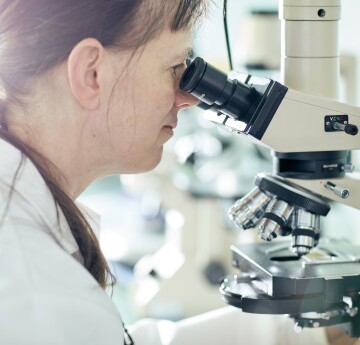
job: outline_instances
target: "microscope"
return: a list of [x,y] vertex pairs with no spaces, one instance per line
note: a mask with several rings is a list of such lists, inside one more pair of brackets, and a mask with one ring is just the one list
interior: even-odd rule
[[351,150],[360,149],[360,108],[337,101],[339,78],[339,59],[337,38],[341,4],[339,0],[280,0],[279,16],[282,21],[282,59],[281,64],[282,82],[250,75],[226,74],[197,57],[189,63],[180,82],[180,89],[199,98],[199,107],[205,110],[208,119],[255,143],[272,149],[274,158],[274,174],[260,173],[255,177],[255,187],[231,207],[228,215],[237,228],[249,231],[257,231],[260,238],[265,241],[260,243],[232,246],[232,264],[240,273],[225,278],[220,284],[220,291],[227,303],[250,313],[271,314],[286,314],[295,320],[295,329],[340,325],[350,336],[360,337],[360,246],[340,241],[327,240],[320,228],[320,219],[330,212],[332,202],[338,202],[360,210],[359,174],[355,173],[351,161]]

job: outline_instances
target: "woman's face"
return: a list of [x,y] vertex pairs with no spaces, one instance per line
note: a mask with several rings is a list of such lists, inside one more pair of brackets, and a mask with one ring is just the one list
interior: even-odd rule
[[111,166],[109,173],[131,173],[147,171],[155,167],[160,161],[164,145],[172,136],[178,120],[177,115],[180,110],[198,103],[194,97],[179,90],[179,80],[184,69],[184,62],[191,48],[192,42],[191,33],[187,32],[172,33],[168,31],[163,33],[135,53],[134,57],[130,57],[132,52],[126,53],[122,52],[114,54],[112,58],[114,69],[114,84],[111,90],[107,113],[107,123],[104,129],[104,139],[107,144],[106,157]]

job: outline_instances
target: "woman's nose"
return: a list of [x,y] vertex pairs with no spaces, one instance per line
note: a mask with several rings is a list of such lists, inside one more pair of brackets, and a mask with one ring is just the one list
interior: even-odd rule
[[199,102],[199,100],[194,96],[188,93],[184,92],[180,90],[177,90],[177,92],[175,100],[175,107],[180,110],[181,109],[188,108],[197,105]]

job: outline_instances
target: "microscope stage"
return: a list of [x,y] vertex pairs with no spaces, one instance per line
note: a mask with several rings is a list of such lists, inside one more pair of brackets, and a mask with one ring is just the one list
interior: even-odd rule
[[301,257],[295,256],[290,249],[290,243],[286,241],[275,243],[260,243],[249,245],[233,246],[233,263],[241,272],[237,275],[225,278],[221,285],[220,290],[227,302],[241,309],[245,312],[267,314],[297,314],[336,308],[342,305],[344,297],[356,297],[360,288],[360,247],[339,241],[328,242],[322,239],[317,248],[313,249],[308,255]]

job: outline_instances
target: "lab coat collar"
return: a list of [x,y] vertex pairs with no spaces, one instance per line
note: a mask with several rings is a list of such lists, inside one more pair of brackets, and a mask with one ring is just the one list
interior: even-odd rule
[[[79,248],[74,238],[63,213],[60,208],[56,204],[51,193],[44,180],[30,159],[26,158],[19,150],[0,138],[0,161],[2,162],[0,166],[0,188],[6,191],[4,195],[11,192],[11,186],[14,186],[14,193],[24,201],[27,206],[31,211],[31,215],[27,221],[32,222],[36,222],[36,226],[41,226],[54,237],[57,242],[70,254],[78,258]],[[90,223],[93,227],[96,222],[96,217],[92,213]],[[88,219],[90,212],[88,209],[83,215]],[[16,214],[11,215],[11,206],[9,216],[16,218]],[[13,179],[17,174],[16,180]]]

